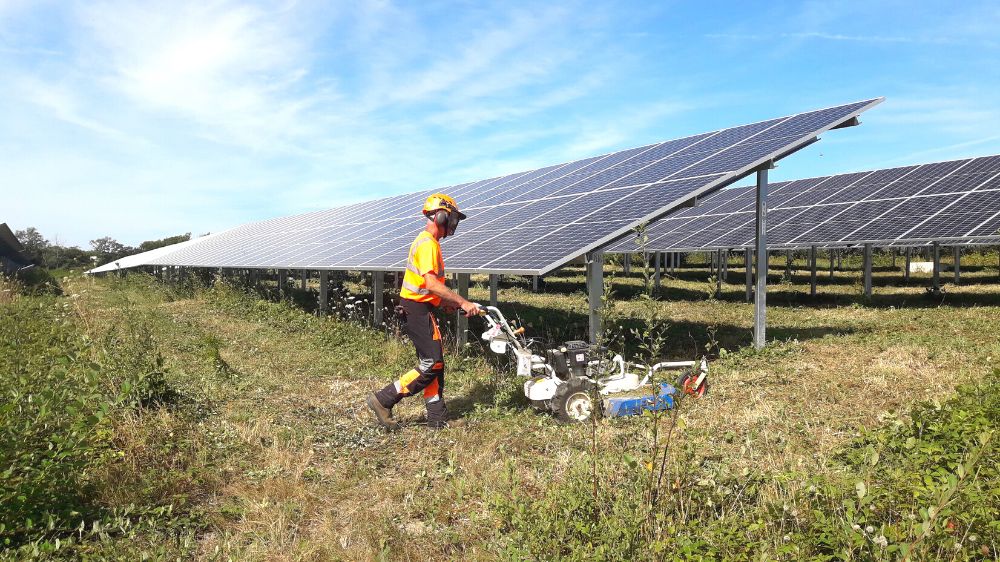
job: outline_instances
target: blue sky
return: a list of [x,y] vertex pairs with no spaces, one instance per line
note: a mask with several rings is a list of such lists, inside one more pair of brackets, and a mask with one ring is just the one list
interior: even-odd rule
[[4,202],[0,219],[17,229],[35,225],[50,239],[87,248],[89,240],[109,234],[128,244],[190,231],[196,235],[262,219],[503,174],[742,123],[879,96],[888,100],[862,117],[862,127],[828,133],[821,142],[783,161],[771,178],[777,180],[962,157],[1000,153],[1000,2],[775,2],[763,7],[746,2],[303,2],[247,3],[173,0],[166,2],[0,0],[0,183]]

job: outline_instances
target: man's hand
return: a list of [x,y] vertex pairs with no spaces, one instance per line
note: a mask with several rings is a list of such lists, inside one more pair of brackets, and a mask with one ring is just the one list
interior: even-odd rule
[[480,314],[481,310],[480,306],[475,303],[469,301],[465,301],[461,306],[461,307],[464,312],[465,316],[470,317]]

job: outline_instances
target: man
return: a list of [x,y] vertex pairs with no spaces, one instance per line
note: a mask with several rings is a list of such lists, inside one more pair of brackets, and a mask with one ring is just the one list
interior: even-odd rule
[[428,222],[411,245],[400,292],[400,301],[405,331],[414,344],[419,365],[402,375],[399,379],[367,397],[366,403],[373,412],[379,424],[390,431],[399,427],[392,417],[392,407],[405,397],[423,392],[427,414],[428,427],[435,429],[447,427],[447,411],[444,401],[444,363],[441,337],[433,312],[434,308],[444,305],[446,309],[458,306],[466,316],[478,314],[479,307],[451,290],[445,284],[445,273],[439,240],[453,234],[459,221],[466,218],[452,198],[438,192],[428,197],[422,211]]

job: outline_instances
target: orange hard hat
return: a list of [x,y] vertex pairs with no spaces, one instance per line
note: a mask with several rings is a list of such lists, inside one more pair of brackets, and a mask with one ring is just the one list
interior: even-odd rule
[[438,210],[444,209],[450,213],[453,212],[457,213],[457,218],[461,220],[465,219],[466,215],[460,211],[454,199],[446,194],[440,193],[436,193],[431,195],[427,198],[423,207],[423,214],[430,215]]

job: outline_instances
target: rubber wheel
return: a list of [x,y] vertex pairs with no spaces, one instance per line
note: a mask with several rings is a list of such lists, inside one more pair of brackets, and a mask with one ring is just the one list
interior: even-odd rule
[[530,400],[532,406],[535,410],[539,412],[543,412],[547,413],[552,411],[552,400],[550,399],[548,400]]
[[583,379],[574,378],[559,386],[552,399],[552,408],[558,420],[563,423],[581,423],[588,420],[593,416],[600,416],[599,398],[594,384]]
[[692,372],[686,370],[678,380],[677,387],[686,394],[692,395],[700,397],[708,394],[709,384],[707,376],[698,388],[693,388],[694,383],[697,378],[693,376]]

